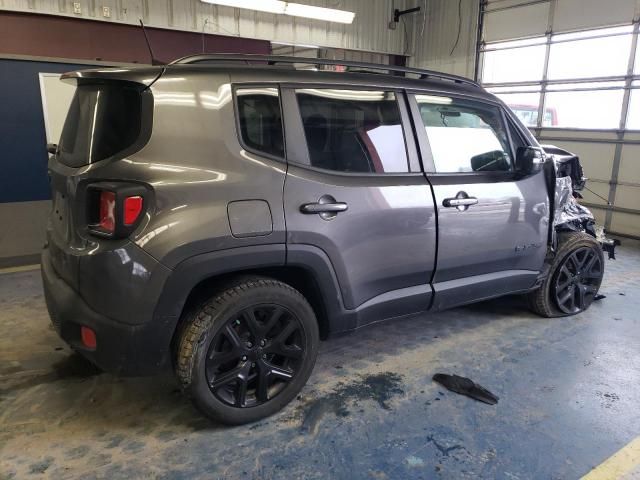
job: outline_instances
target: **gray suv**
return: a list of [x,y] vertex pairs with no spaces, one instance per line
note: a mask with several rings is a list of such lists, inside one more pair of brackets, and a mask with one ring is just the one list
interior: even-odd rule
[[[125,375],[149,375],[173,366],[184,390],[207,416],[225,423],[246,423],[277,412],[298,394],[313,369],[320,340],[382,320],[441,310],[511,293],[526,294],[534,311],[548,318],[574,314],[589,308],[600,286],[604,268],[603,251],[614,247],[595,227],[592,215],[575,201],[584,180],[577,157],[554,147],[542,148],[505,104],[469,79],[406,67],[340,62],[347,72],[327,71],[328,60],[238,55],[195,55],[158,67],[90,70],[65,74],[62,79],[78,85],[58,145],[49,145],[53,206],[41,263],[47,306],[55,329],[70,346],[104,370]],[[296,70],[293,64],[321,67]]]

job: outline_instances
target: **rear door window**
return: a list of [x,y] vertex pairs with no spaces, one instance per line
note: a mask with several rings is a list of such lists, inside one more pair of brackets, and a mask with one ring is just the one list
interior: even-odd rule
[[238,88],[236,92],[239,120],[240,134],[243,144],[250,150],[275,156],[280,158],[284,157],[284,141],[281,110],[279,96],[277,88]]
[[499,107],[475,101],[427,95],[415,95],[419,111],[428,139],[437,173],[508,171],[513,169],[509,139]]
[[389,91],[375,91],[324,89],[299,89],[296,93],[301,114],[311,165],[317,168],[343,172],[374,173],[405,173],[409,171],[407,152],[398,103],[395,92]]
[[136,144],[141,137],[143,117],[142,87],[121,82],[111,84],[85,85],[78,86],[71,103],[64,125],[59,145],[59,161],[67,166],[79,167],[105,159],[126,151]]

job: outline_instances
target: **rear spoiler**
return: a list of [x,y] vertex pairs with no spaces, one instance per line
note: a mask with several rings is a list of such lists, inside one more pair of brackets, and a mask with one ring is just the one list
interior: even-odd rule
[[165,67],[144,67],[122,68],[115,67],[113,68],[106,68],[82,70],[64,73],[61,77],[62,81],[76,85],[86,82],[99,81],[125,81],[138,83],[143,85],[147,88],[151,86],[165,71]]

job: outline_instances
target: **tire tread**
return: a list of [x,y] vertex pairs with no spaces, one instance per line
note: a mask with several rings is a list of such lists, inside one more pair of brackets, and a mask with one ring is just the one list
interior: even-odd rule
[[600,248],[599,243],[591,235],[581,232],[563,232],[559,234],[558,249],[551,262],[551,266],[547,277],[539,288],[527,294],[526,297],[529,307],[533,312],[543,317],[550,318],[568,316],[569,314],[562,312],[554,306],[550,293],[550,283],[554,277],[555,271],[558,265],[566,256],[570,252],[576,248],[582,243],[589,243]]
[[[202,344],[208,330],[212,328],[221,310],[241,297],[247,295],[252,289],[261,288],[267,288],[278,289],[289,295],[292,295],[308,306],[309,310],[313,311],[306,299],[300,292],[289,285],[278,280],[266,277],[250,276],[242,276],[233,279],[221,285],[218,291],[201,305],[187,317],[178,342],[176,346],[175,357],[175,373],[184,394],[193,400],[194,398],[190,388],[192,383],[194,364],[199,353],[199,349],[207,346]],[[217,419],[229,423],[221,417]]]

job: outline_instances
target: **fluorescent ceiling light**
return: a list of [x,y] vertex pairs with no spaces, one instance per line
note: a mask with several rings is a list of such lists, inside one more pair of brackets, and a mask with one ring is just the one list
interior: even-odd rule
[[300,17],[349,24],[353,22],[355,16],[354,12],[307,5],[277,0],[200,0],[206,3],[236,8],[248,9],[270,13]]
[[355,13],[353,12],[340,10],[313,6],[295,3],[286,2],[285,14],[293,16],[329,21],[340,23],[350,24],[354,21]]
[[270,13],[283,14],[287,3],[279,0],[202,0],[203,2],[213,4],[224,6],[254,10]]
[[[275,41],[271,41],[272,45],[285,46],[289,46],[298,48],[315,49],[320,49],[320,47],[316,45],[305,44],[301,44],[285,42]],[[124,70],[122,71],[126,71],[128,70]]]

